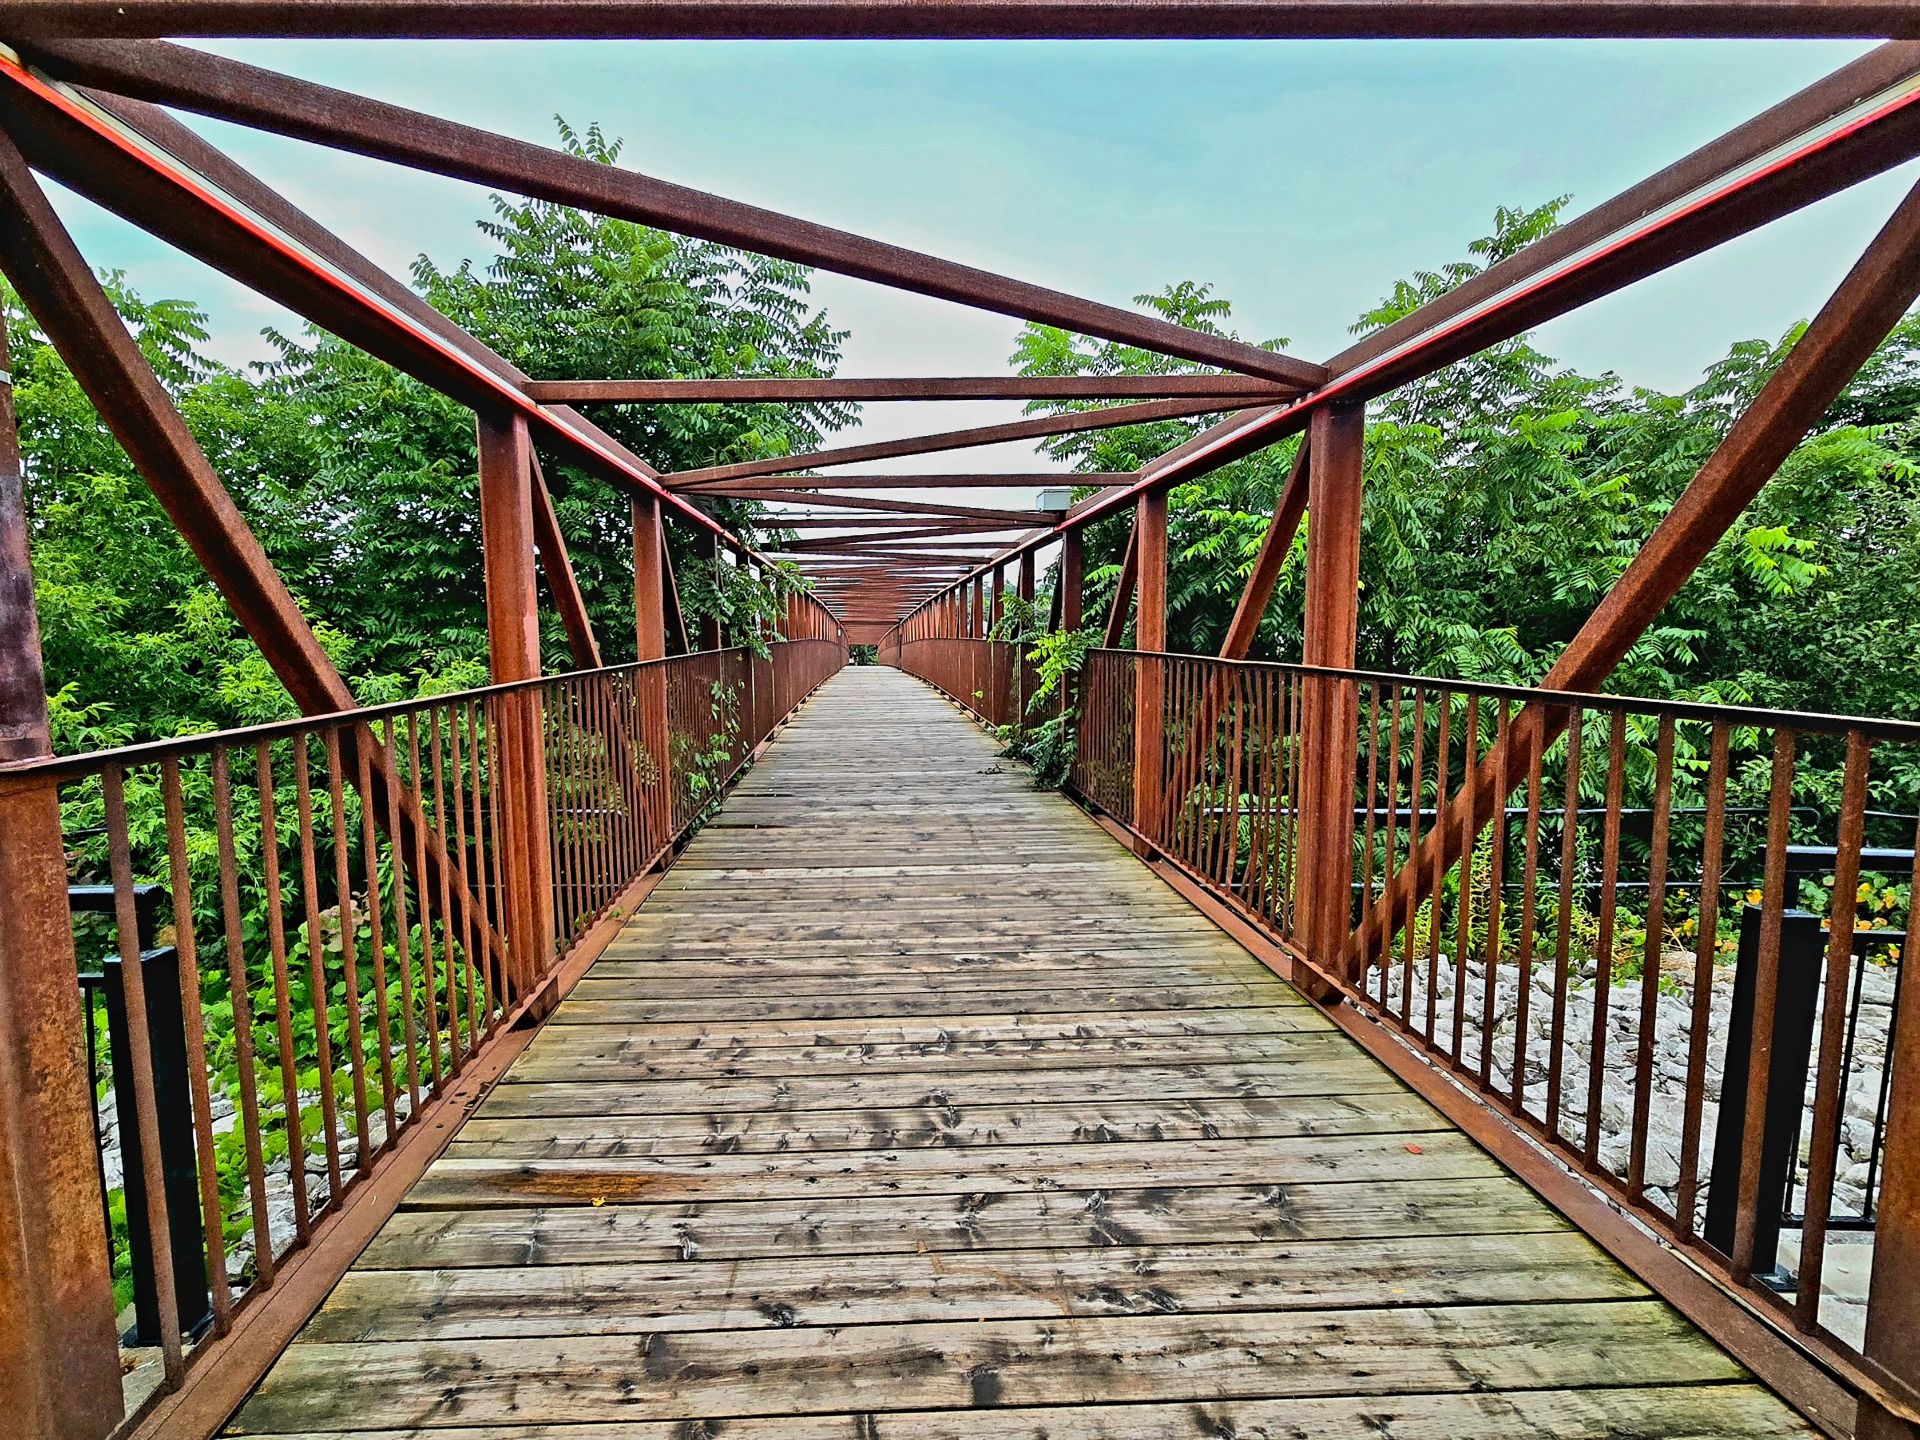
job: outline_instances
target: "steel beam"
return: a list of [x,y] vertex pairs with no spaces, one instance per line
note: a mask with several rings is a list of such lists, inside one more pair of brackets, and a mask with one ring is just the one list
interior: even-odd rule
[[22,35],[503,39],[1139,39],[1860,38],[1920,34],[1920,20],[1902,0],[1459,0],[1018,0],[666,0],[636,6],[626,0],[13,0],[10,28]]
[[598,669],[603,663],[591,619],[573,567],[538,457],[529,449],[534,535],[541,566],[567,634],[571,656],[578,669]]
[[1247,658],[1300,524],[1308,509],[1310,441],[1302,440],[1295,457],[1219,652],[1221,659],[1241,660]]
[[[537,687],[497,696],[491,717],[499,784],[509,991],[515,1000],[534,994],[549,963],[556,957],[541,695]],[[491,680],[498,684],[537,678],[541,673],[531,442],[524,416],[481,412],[476,418],[479,492]]]
[[[1294,868],[1296,878],[1296,940],[1320,965],[1333,970],[1346,951],[1351,901],[1353,782],[1357,742],[1355,692],[1350,681],[1315,676],[1305,687],[1302,726],[1300,819]],[[1364,439],[1363,408],[1343,406],[1317,411],[1307,446],[1308,549],[1302,663],[1334,669],[1352,669],[1356,659]]]
[[643,661],[664,658],[667,653],[664,598],[666,581],[664,565],[663,532],[659,503],[652,497],[635,493],[630,502],[636,629],[636,659]]
[[[1051,511],[1000,509],[930,501],[908,501],[866,496],[816,493],[798,490],[769,489],[730,493],[742,498],[777,504],[789,504],[886,514],[921,515],[940,518],[998,520],[1026,527],[1052,519]],[[773,512],[778,518],[787,512]]]
[[1120,571],[1106,621],[1103,644],[1107,648],[1117,648],[1121,643],[1132,604],[1137,577],[1139,526],[1137,516],[1123,545]]
[[[766,477],[789,470],[826,468],[1061,435],[1108,429],[1217,412],[1224,407],[1218,400],[1175,399],[1104,407],[945,432],[725,465],[667,475],[665,479],[670,490],[700,492],[713,483]],[[849,484],[843,477],[830,483]]]
[[660,228],[979,308],[1294,385],[1315,385],[1325,376],[1322,368],[1236,340],[1191,330],[1151,316],[1087,300],[705,193],[191,49],[153,41],[58,42],[37,47],[37,56],[69,77],[120,93],[618,219]]
[[1193,397],[1238,401],[1285,398],[1294,388],[1243,375],[1181,374],[1047,377],[1004,376],[992,377],[814,378],[756,377],[712,379],[628,379],[533,381],[524,387],[531,397],[543,403],[638,403],[663,404],[976,400],[1106,400]]
[[777,530],[881,530],[912,525],[915,534],[993,532],[1020,528],[1037,516],[1044,517],[1045,512],[1030,512],[1014,520],[978,519],[937,513],[904,520],[896,516],[862,517],[839,515],[798,515],[775,511],[765,516],[765,528]]
[[[21,1433],[56,1440],[100,1440],[120,1423],[122,1398],[111,1264],[99,1218],[100,1184],[93,1094],[66,886],[67,868],[58,790],[51,784],[0,795],[0,1077],[0,1356],[0,1408]],[[0,762],[31,760],[52,752],[11,382],[0,378]],[[11,373],[4,312],[0,312],[0,377]]]
[[700,486],[701,494],[752,497],[769,486],[789,490],[829,489],[840,490],[943,489],[1107,486],[1136,479],[1135,472],[1113,473],[1025,472],[1021,473],[840,474],[828,476],[784,473],[737,481],[710,482]]
[[1547,237],[1465,287],[1414,312],[1392,328],[1393,341],[1370,336],[1329,363],[1330,381],[1299,401],[1238,413],[1149,464],[1133,479],[1077,505],[1065,523],[1083,523],[1131,504],[1142,490],[1165,489],[1202,476],[1305,429],[1314,409],[1373,398],[1889,169],[1920,154],[1920,44],[1886,45],[1717,140],[1568,226],[1573,242]]
[[355,697],[319,643],[235,503],[222,484],[11,141],[0,134],[0,262],[98,412],[273,670],[305,714],[320,714],[355,708]]
[[[1134,703],[1134,824],[1141,837],[1156,835],[1166,803],[1164,764],[1165,716],[1164,670],[1157,661],[1142,661],[1137,664]],[[1150,654],[1167,650],[1167,500],[1164,492],[1142,493],[1137,503],[1132,551],[1137,585],[1135,628],[1135,650]],[[1153,854],[1151,845],[1142,838],[1135,847],[1138,854]]]
[[[1541,681],[1548,690],[1595,691],[1781,465],[1920,295],[1920,186],[1906,197],[1776,371]],[[1397,874],[1361,929],[1360,944],[1368,949],[1383,940],[1381,916],[1404,914],[1410,893],[1418,904],[1435,874],[1469,845],[1507,795],[1493,782],[1525,776],[1565,721],[1529,704],[1512,719],[1505,742],[1479,763],[1470,805],[1457,796],[1424,840],[1418,854]]]
[[[564,409],[536,406],[482,346],[458,343],[294,234],[287,232],[162,147],[78,93],[35,77],[0,49],[0,119],[34,165],[82,194],[421,381],[471,406],[495,405],[518,411],[560,456],[624,488],[665,494],[654,471],[607,434]],[[675,495],[663,502],[691,523],[740,543],[697,506]]]

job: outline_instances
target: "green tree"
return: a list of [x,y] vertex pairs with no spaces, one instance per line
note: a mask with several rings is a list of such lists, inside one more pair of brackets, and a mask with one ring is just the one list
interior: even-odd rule
[[[482,682],[487,672],[471,412],[325,332],[269,333],[274,359],[240,371],[207,358],[204,314],[183,301],[143,301],[116,275],[106,277],[111,296],[302,608],[364,701]],[[63,750],[257,721],[291,713],[290,703],[51,346],[7,291],[33,551],[59,748]],[[496,199],[481,229],[497,251],[489,264],[445,269],[420,256],[413,280],[427,300],[529,374],[542,378],[831,374],[844,337],[809,300],[805,268],[555,206]],[[664,471],[814,447],[857,413],[846,406],[614,406],[598,417],[610,433]],[[630,528],[625,498],[596,476],[551,463],[546,472],[576,570],[609,660],[633,655]],[[739,627],[767,609],[766,597],[704,575],[692,535],[669,527],[690,625],[713,612]],[[619,150],[594,127],[580,136],[561,125],[571,151],[611,165]],[[713,513],[737,531],[760,522],[761,506],[717,501]],[[550,608],[543,617],[549,664],[570,669],[562,631]]]

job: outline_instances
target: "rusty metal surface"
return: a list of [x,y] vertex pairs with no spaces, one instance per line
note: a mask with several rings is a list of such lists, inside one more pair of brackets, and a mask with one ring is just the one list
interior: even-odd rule
[[642,7],[616,0],[16,0],[16,30],[25,35],[517,39],[1103,39],[1526,38],[1867,38],[1920,33],[1920,20],[1902,0],[1446,0],[937,0],[656,0]]

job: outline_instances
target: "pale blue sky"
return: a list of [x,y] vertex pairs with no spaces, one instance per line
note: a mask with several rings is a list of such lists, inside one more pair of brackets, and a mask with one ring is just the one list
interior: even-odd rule
[[[659,176],[1116,303],[1179,278],[1213,281],[1246,339],[1287,336],[1295,353],[1318,360],[1342,346],[1349,323],[1401,274],[1459,257],[1501,204],[1525,206],[1568,191],[1583,210],[1863,51],[1863,45],[1803,43],[1511,43],[673,44],[269,42],[219,46],[243,58],[537,141],[552,141],[554,112],[625,138],[625,163]],[[1775,335],[1814,310],[1914,177],[1912,169],[1863,186],[1545,328],[1544,348],[1587,369],[1615,368],[1631,382],[1681,388],[1735,339]],[[485,209],[484,190],[194,119],[221,145],[397,274],[422,249],[444,264],[482,251],[471,221]],[[815,295],[851,335],[843,374],[990,373],[1003,370],[1017,322],[822,275]],[[273,307],[78,201],[62,204],[92,262],[126,269],[144,294],[191,296],[213,311],[217,353],[236,361],[260,354],[259,326],[291,323]],[[867,407],[864,439],[1008,417],[1017,406]],[[1016,452],[971,452],[967,468],[1033,463]],[[906,469],[953,468],[936,456]]]

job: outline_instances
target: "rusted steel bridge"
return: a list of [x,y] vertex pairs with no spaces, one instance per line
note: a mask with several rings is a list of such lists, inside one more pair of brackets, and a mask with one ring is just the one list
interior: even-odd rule
[[996,744],[936,694],[895,670],[843,669],[812,699],[550,1018],[235,1417],[230,1434],[329,1435],[596,1424],[627,1435],[921,1435],[1802,1435],[1806,1424],[1265,967],[1146,870],[1082,811],[995,762]]
[[[1612,670],[1920,294],[1920,190],[1906,198],[1537,689],[1355,669],[1366,401],[1920,155],[1920,8],[1868,0],[1326,0],[1122,4],[522,0],[14,0],[0,12],[0,265],[294,700],[301,720],[80,756],[52,755],[11,391],[0,379],[0,1415],[30,1437],[694,1435],[1920,1435],[1920,994],[1843,905],[1822,921],[1794,906],[1809,875],[1844,897],[1874,876],[1907,914],[1920,894],[1910,723],[1664,703],[1599,694]],[[158,38],[161,36],[1872,36],[1889,42],[1353,347],[1315,363],[362,98]],[[168,113],[221,119],[1159,352],[1185,372],[1123,379],[525,376]],[[48,202],[40,176],[85,195],[474,410],[492,685],[412,703],[359,706]],[[1114,401],[1065,414],[662,475],[576,406],[973,398]],[[1290,475],[1219,655],[1187,655],[1167,629],[1168,493],[1276,442],[1297,442]],[[1085,670],[1046,700],[1074,724],[1067,796],[1037,792],[978,727],[1034,724],[1037,674],[999,624],[1011,594],[1082,630],[1085,527],[1130,513],[1122,581]],[[601,476],[631,497],[636,663],[606,666],[541,472],[541,456]],[[1173,417],[1214,417],[1186,443],[1129,474],[877,474],[843,467]],[[688,526],[715,570],[796,562],[810,583],[747,634],[685,623],[665,527]],[[1279,574],[1310,511],[1300,665],[1250,658]],[[101,1224],[106,1173],[88,1042],[107,1006],[123,1224]],[[962,505],[889,493],[1057,482],[1083,490],[1065,510]],[[768,505],[767,543],[725,532],[702,504],[721,495]],[[543,673],[537,620],[543,576],[574,668]],[[116,950],[97,977],[79,970],[76,924]],[[850,644],[876,645],[883,668],[846,670]]]

